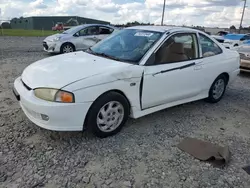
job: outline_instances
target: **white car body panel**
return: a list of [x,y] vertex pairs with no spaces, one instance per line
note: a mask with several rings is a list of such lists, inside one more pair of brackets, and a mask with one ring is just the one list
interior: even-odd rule
[[[144,74],[144,79],[142,99],[142,108],[144,109],[175,101],[181,100],[187,98],[197,95],[201,92],[201,84],[199,79],[197,79],[198,73],[195,69],[195,67],[192,67],[181,70],[179,69],[175,71],[168,72],[161,74],[156,74],[162,70],[166,70],[173,69],[180,66],[184,66],[196,62],[198,63],[202,60],[190,60],[192,61],[187,61],[180,63],[167,64],[155,66],[151,66],[145,67]],[[173,83],[173,80],[177,80],[178,84]],[[152,98],[152,96],[157,96],[157,98]],[[182,75],[180,79],[180,74]],[[154,86],[154,89],[151,87]]]
[[[24,87],[21,81],[21,76],[15,80],[14,85],[15,89],[17,90],[20,95],[20,105],[22,109],[26,115],[32,122],[41,127],[47,129],[51,130],[70,131],[80,131],[83,129],[84,119],[86,115],[88,110],[92,103],[91,102],[83,103],[70,103],[68,104],[64,103],[60,103],[50,102],[37,98],[34,94],[33,90],[29,91]],[[41,119],[41,114],[48,115],[50,117],[49,121],[45,121]]]
[[[138,65],[129,64],[97,56],[83,52],[78,52],[61,55],[44,59],[28,66],[23,72],[22,76],[16,79],[14,85],[15,90],[20,94],[20,104],[27,117],[36,124],[46,129],[64,131],[73,131],[82,130],[89,109],[95,100],[101,95],[112,90],[122,93],[128,100],[131,106],[131,117],[136,118],[173,106],[201,99],[208,97],[208,93],[211,86],[214,81],[220,74],[225,73],[229,74],[229,82],[234,81],[239,72],[239,55],[236,51],[228,50],[214,39],[210,38],[222,49],[223,53],[213,56],[201,58],[194,60],[186,61],[155,66],[146,66],[146,62],[152,53],[159,48],[165,37],[162,37],[145,55]],[[32,88],[47,87],[61,89],[72,92],[75,97],[75,103],[68,104],[45,101],[36,97]],[[195,30],[182,28],[174,28],[150,26],[141,26],[133,28],[165,32],[169,31],[169,37],[172,33],[181,32],[186,32],[199,33]],[[192,65],[186,68],[173,71],[168,71],[158,74],[163,70],[169,70],[188,65]],[[45,121],[38,117],[42,114],[46,114],[50,117],[50,121]],[[23,84],[22,81],[32,89],[28,91]],[[203,35],[207,35],[201,32]]]
[[[69,84],[78,80],[84,79],[92,76],[104,73],[106,71],[110,71],[117,68],[123,69],[131,64],[124,63],[119,63],[115,61],[108,59],[103,58],[96,56],[83,52],[73,52],[75,53],[64,54],[57,56],[50,57],[45,60],[41,60],[28,66],[23,72],[22,76],[22,80],[33,89],[43,86],[43,87],[60,88],[64,87],[64,86]],[[59,73],[60,71],[60,76],[55,76]],[[49,79],[43,79],[45,78],[51,78]]]

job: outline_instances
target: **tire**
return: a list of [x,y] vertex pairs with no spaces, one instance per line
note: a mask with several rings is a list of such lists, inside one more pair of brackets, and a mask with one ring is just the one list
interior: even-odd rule
[[240,45],[236,44],[233,46],[236,47]]
[[110,92],[101,96],[94,102],[89,111],[87,117],[86,125],[94,135],[100,138],[105,138],[116,134],[121,131],[122,128],[126,122],[128,118],[129,114],[129,104],[126,98],[122,95],[116,92]]
[[70,43],[66,43],[62,45],[60,51],[60,53],[64,54],[65,53],[70,53],[75,51],[75,48],[73,44]]
[[[219,102],[222,98],[225,92],[228,80],[225,75],[221,74],[223,75],[218,76],[213,83],[209,91],[209,96],[206,100],[206,101],[211,103],[215,103]],[[217,90],[216,88],[217,86]]]

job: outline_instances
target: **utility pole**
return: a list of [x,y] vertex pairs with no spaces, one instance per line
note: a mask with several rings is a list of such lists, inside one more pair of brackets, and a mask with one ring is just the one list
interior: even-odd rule
[[165,10],[165,6],[166,0],[164,0],[163,10],[162,14],[162,18],[161,25],[163,25],[164,17]]
[[244,16],[246,5],[246,1],[248,0],[242,0],[244,1],[244,5],[241,19],[240,23],[239,32],[240,33],[242,26],[242,24]]

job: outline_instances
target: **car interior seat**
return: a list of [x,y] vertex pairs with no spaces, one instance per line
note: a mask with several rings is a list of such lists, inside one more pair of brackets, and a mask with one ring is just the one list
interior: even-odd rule
[[175,43],[175,42],[169,45],[164,48],[160,49],[159,53],[160,59],[158,60],[160,64],[161,63],[166,63],[177,62],[187,60],[189,59],[187,55],[185,53],[184,47],[182,43]]

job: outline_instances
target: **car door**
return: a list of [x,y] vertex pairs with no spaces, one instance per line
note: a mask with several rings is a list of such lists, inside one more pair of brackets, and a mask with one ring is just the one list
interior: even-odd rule
[[97,37],[98,33],[98,27],[94,26],[90,26],[90,27],[85,28],[79,31],[79,36],[77,38],[76,43],[75,45],[77,50],[82,50],[87,49],[95,44],[99,41]]
[[202,62],[199,55],[197,34],[195,33],[180,33],[174,34],[167,39],[156,51],[153,55],[154,57],[153,63],[147,64],[146,62],[144,71],[143,80],[142,96],[141,100],[143,109],[152,107],[185,99],[191,98],[200,94],[201,90],[201,84],[200,79],[198,76],[202,68],[201,64]]

